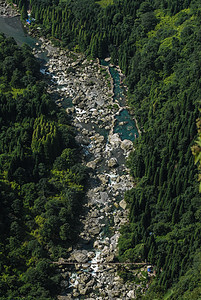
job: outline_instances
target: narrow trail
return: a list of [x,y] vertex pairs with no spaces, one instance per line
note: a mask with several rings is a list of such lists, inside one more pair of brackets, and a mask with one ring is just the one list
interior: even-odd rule
[[[127,265],[139,266],[150,265],[150,263],[144,262],[139,263],[137,262],[123,262],[125,263],[115,262],[87,262],[87,265],[107,265],[105,266],[109,265],[113,266],[118,265],[122,266]],[[63,262],[57,261],[59,262],[52,261],[54,262],[50,262],[57,265],[79,265],[81,266],[86,264],[84,263],[80,263],[76,262],[64,261]]]

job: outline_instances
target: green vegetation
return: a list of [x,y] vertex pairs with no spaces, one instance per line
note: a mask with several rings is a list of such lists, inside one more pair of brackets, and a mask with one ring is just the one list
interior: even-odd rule
[[97,5],[98,4],[103,8],[107,7],[108,5],[112,5],[113,4],[113,0],[103,0],[99,1],[96,1]]
[[54,299],[58,293],[60,277],[55,268],[50,262],[66,255],[66,249],[76,241],[76,237],[79,226],[79,214],[81,210],[84,193],[84,185],[86,170],[79,162],[79,150],[75,144],[73,130],[70,125],[67,114],[63,111],[58,109],[47,93],[39,67],[28,46],[18,47],[12,38],[7,39],[1,33],[0,38],[0,81],[1,85],[0,96],[0,229],[0,299],[39,299],[43,300]]
[[[57,43],[70,49],[79,49],[94,57],[105,57],[110,54],[113,64],[118,64],[127,77],[128,93],[129,104],[134,111],[143,134],[134,142],[135,151],[129,156],[128,163],[131,173],[135,177],[136,187],[126,193],[125,198],[130,209],[130,223],[120,230],[122,234],[119,243],[119,260],[141,261],[146,259],[152,264],[156,266],[157,272],[156,277],[144,299],[201,299],[200,258],[201,251],[200,246],[201,232],[200,211],[201,199],[198,191],[197,172],[191,149],[195,157],[195,162],[200,163],[200,128],[197,138],[196,121],[200,107],[201,47],[201,5],[199,0],[173,1],[115,0],[113,4],[103,7],[92,0],[77,0],[64,2],[57,0],[31,0],[32,14],[36,21],[32,28],[42,27],[42,33],[49,38],[57,39]],[[51,122],[44,120],[48,125],[46,135],[50,134],[53,149],[56,136],[51,130],[55,126]],[[36,150],[40,146],[46,160],[45,144],[49,141],[45,137],[38,145],[34,146]],[[28,1],[14,0],[20,6],[26,5]],[[12,60],[5,63],[8,76]],[[2,82],[1,90],[9,91],[6,83]],[[16,76],[12,74],[13,87],[16,83]],[[40,229],[45,221],[39,219]],[[30,80],[27,74],[25,80]],[[14,88],[23,88],[18,85]]]
[[198,166],[198,181],[200,182],[199,187],[199,191],[201,194],[201,119],[199,118],[198,117],[197,121],[198,137],[196,141],[196,144],[192,146],[192,148],[191,149],[195,159],[195,164],[199,165]]

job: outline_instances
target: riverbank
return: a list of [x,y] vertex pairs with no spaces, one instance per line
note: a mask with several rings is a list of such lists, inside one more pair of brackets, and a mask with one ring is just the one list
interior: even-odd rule
[[[111,267],[104,264],[95,265],[95,263],[101,263],[114,262],[118,253],[118,246],[119,230],[122,225],[128,222],[128,213],[124,199],[124,192],[133,187],[133,180],[129,175],[129,171],[125,165],[125,159],[133,148],[132,141],[126,139],[122,141],[119,134],[114,132],[116,118],[125,107],[121,107],[114,97],[113,88],[113,81],[107,67],[101,65],[95,60],[89,60],[82,54],[74,53],[54,47],[46,40],[40,37],[41,48],[48,53],[48,62],[42,72],[48,75],[50,80],[48,91],[52,95],[58,105],[65,108],[77,132],[76,139],[83,149],[83,162],[89,169],[87,200],[85,206],[85,213],[82,217],[83,230],[80,234],[80,241],[75,248],[67,249],[66,259],[60,257],[59,268],[63,278],[62,284],[62,293],[57,298],[61,300],[86,298],[84,299],[134,299],[137,291],[142,292],[145,287],[141,284],[125,282],[118,276],[117,266]],[[140,273],[145,272],[145,267],[132,272],[139,282]],[[61,265],[66,261],[77,263],[74,268]],[[34,48],[34,54],[38,56],[38,49]]]
[[[76,141],[83,147],[84,158],[83,162],[89,169],[89,175],[86,209],[86,214],[82,216],[83,229],[80,235],[80,241],[75,249],[69,249],[68,258],[59,260],[60,268],[64,279],[62,283],[63,291],[57,298],[61,300],[68,299],[79,299],[82,295],[86,299],[130,299],[135,298],[136,290],[143,290],[142,284],[126,283],[118,276],[117,266],[95,265],[94,263],[100,263],[113,262],[118,254],[118,246],[119,230],[122,225],[128,222],[128,213],[124,199],[124,192],[133,187],[133,180],[129,175],[129,171],[125,165],[125,159],[133,148],[131,140],[121,140],[119,134],[114,133],[115,117],[125,108],[120,106],[114,98],[112,78],[107,67],[100,65],[97,60],[88,60],[84,55],[62,50],[54,47],[50,43],[43,40],[42,48],[48,51],[49,60],[43,71],[51,77],[53,82],[49,86],[49,93],[57,96],[55,100],[58,105],[64,107],[77,131]],[[77,264],[74,268],[61,264],[69,261]],[[134,271],[136,277],[146,269],[142,268]]]

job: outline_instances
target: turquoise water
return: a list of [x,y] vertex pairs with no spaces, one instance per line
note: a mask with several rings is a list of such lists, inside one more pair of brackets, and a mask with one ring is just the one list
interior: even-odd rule
[[121,87],[120,78],[120,76],[118,72],[115,67],[110,67],[108,62],[101,60],[101,64],[104,66],[109,66],[109,69],[111,75],[113,79],[114,85],[114,91],[113,89],[114,95],[114,99],[118,100],[120,106],[124,106],[126,105],[124,91],[123,87]]
[[117,116],[116,117],[116,124],[114,129],[114,133],[118,133],[120,136],[121,140],[128,139],[132,141],[137,137],[138,137],[138,132],[134,122],[131,116],[128,111],[128,110],[125,109],[121,111],[121,113]]
[[[13,37],[17,43],[17,44],[21,45],[24,43],[28,44],[31,48],[36,48],[40,49],[40,43],[39,41],[29,36],[26,32],[21,23],[20,18],[19,16],[15,17],[1,17],[0,15],[0,32],[4,33],[7,37]],[[43,52],[38,55],[38,58],[42,60],[46,60],[47,59],[46,54],[46,52],[42,51]],[[36,45],[36,43],[39,44],[39,45]]]
[[[120,136],[121,140],[127,139],[132,141],[139,136],[136,126],[135,122],[132,117],[129,113],[127,109],[123,109],[119,115],[115,117],[116,121],[114,129],[114,133],[118,133]],[[126,101],[124,88],[121,85],[120,77],[119,72],[114,68],[116,67],[110,67],[108,62],[101,60],[101,64],[105,66],[109,66],[109,70],[111,75],[113,79],[114,87],[114,99],[116,99],[120,105],[122,107],[126,105]]]
[[68,108],[73,107],[72,98],[63,98],[65,99],[61,102],[62,106],[64,109]]
[[[26,33],[21,23],[19,16],[11,18],[0,17],[0,31],[4,33],[6,36],[10,36],[14,38],[19,45],[21,45],[24,43],[28,44],[32,48],[36,48],[40,49],[40,44],[38,40],[31,37]],[[132,141],[138,136],[137,128],[134,121],[127,110],[125,108],[116,118],[116,122],[114,130],[115,133],[119,133],[121,140],[128,139]],[[125,93],[120,81],[120,76],[117,70],[113,67],[108,67],[114,83],[114,99],[116,99],[120,105],[122,107],[126,105]],[[72,99],[66,98],[61,105],[65,108],[72,107]],[[47,61],[46,52],[42,51],[38,56],[42,61]],[[103,134],[105,138],[108,134],[107,130],[96,128],[98,132]],[[101,64],[107,66],[109,65],[107,61],[101,60]]]
[[124,88],[121,86],[120,77],[120,76],[117,70],[113,67],[109,67],[109,70],[113,79],[114,85],[114,91],[113,89],[114,95],[114,99],[115,99],[119,102],[120,106],[124,106],[126,105],[125,96]]

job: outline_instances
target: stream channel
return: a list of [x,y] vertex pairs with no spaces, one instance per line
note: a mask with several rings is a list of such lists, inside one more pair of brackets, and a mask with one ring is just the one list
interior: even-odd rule
[[[88,60],[83,54],[79,54],[53,47],[48,40],[41,39],[37,40],[27,35],[22,26],[19,17],[10,18],[0,17],[0,29],[5,35],[14,37],[18,44],[26,43],[33,49],[33,53],[43,62],[42,72],[48,75],[51,80],[47,92],[57,95],[56,104],[66,109],[77,131],[76,140],[83,148],[83,162],[89,169],[87,200],[85,204],[86,212],[81,218],[83,229],[79,237],[79,242],[76,247],[67,250],[67,258],[59,260],[59,267],[63,278],[62,285],[62,293],[58,296],[58,300],[77,299],[95,299],[99,300],[108,299],[131,299],[135,297],[137,287],[135,283],[123,282],[117,273],[117,267],[105,264],[115,262],[115,257],[118,253],[119,228],[127,222],[128,213],[124,199],[125,191],[131,189],[133,185],[133,181],[125,164],[126,158],[133,148],[133,141],[139,135],[135,123],[126,106],[125,92],[121,82],[123,77],[117,68],[110,65],[108,61]],[[76,262],[75,266],[68,266],[63,263],[68,262]]]

